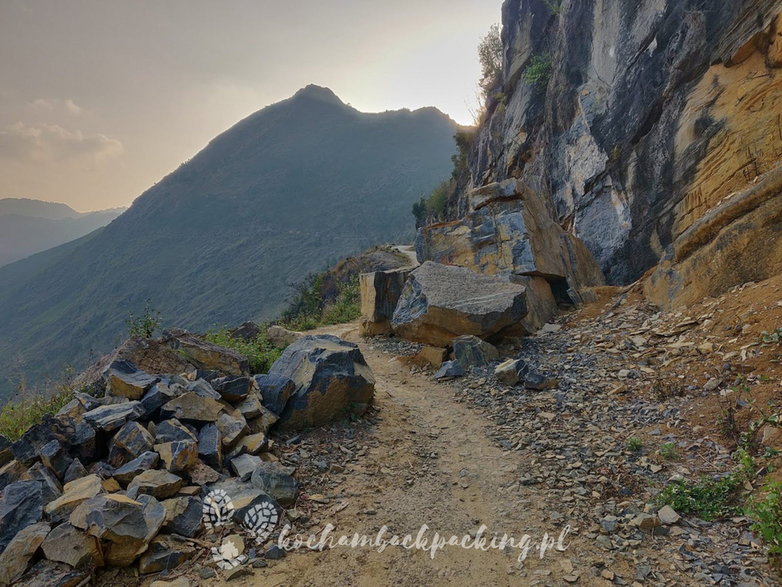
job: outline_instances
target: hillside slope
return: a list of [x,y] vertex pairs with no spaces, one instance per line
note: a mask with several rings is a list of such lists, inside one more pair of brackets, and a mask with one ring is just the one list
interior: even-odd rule
[[147,298],[164,317],[164,323],[194,329],[273,317],[284,306],[291,285],[332,261],[385,241],[397,241],[411,237],[410,205],[449,173],[455,123],[434,108],[365,115],[342,103],[330,90],[309,85],[291,98],[257,112],[214,139],[205,149],[139,197],[130,209],[105,228],[82,239],[0,269],[0,313],[5,323],[0,336],[0,398],[7,398],[22,371],[29,383],[59,371],[67,362],[77,368],[119,340],[129,311],[138,314]]
[[123,212],[122,208],[83,213],[78,212],[64,204],[17,198],[2,198],[0,202],[0,266],[10,263],[81,237],[109,223]]

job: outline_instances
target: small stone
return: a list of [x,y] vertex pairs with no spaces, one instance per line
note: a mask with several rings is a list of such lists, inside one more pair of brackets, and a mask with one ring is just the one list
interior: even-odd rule
[[524,375],[524,386],[528,389],[540,391],[554,388],[558,385],[558,381],[555,379],[546,377],[538,373],[531,372]]
[[255,381],[260,391],[261,401],[262,405],[278,416],[282,413],[289,399],[296,389],[295,383],[288,377],[266,374],[268,375],[255,375]]
[[703,387],[704,391],[710,392],[716,390],[721,384],[721,380],[717,378],[710,378],[707,382]]
[[175,418],[181,421],[194,423],[195,425],[199,425],[217,421],[223,409],[223,405],[215,399],[201,396],[194,392],[188,392],[163,405],[160,412],[162,418]]
[[292,505],[295,501],[298,490],[298,484],[291,474],[290,470],[277,463],[263,462],[252,472],[251,478],[252,484],[265,492],[276,500],[284,507]]
[[79,459],[74,459],[73,461],[66,471],[63,478],[62,483],[68,483],[76,479],[81,478],[87,476],[88,472],[87,471]]
[[76,507],[83,502],[95,497],[103,490],[100,476],[93,474],[66,484],[63,488],[63,492],[62,496],[46,505],[45,510],[50,520],[54,522],[59,522],[67,519]]
[[29,562],[45,539],[50,530],[50,526],[42,522],[30,525],[20,530],[0,553],[0,585],[13,585],[23,576]]
[[262,466],[263,462],[259,457],[248,454],[243,454],[231,460],[231,467],[239,478],[243,481],[248,481],[257,467]]
[[74,568],[79,568],[87,566],[94,567],[103,565],[103,558],[96,539],[92,536],[68,523],[65,523],[53,529],[41,546],[47,559],[53,561],[65,563]]
[[58,440],[52,440],[42,447],[40,451],[41,462],[55,474],[59,479],[63,479],[66,471],[73,461],[73,460]]
[[163,443],[187,440],[197,441],[197,436],[177,419],[167,419],[155,425],[155,443]]
[[176,475],[166,471],[151,469],[143,472],[134,478],[127,487],[129,491],[135,490],[141,494],[150,495],[158,499],[163,499],[175,495],[184,484],[184,480]]
[[154,449],[159,455],[161,460],[168,471],[173,473],[186,471],[196,464],[198,460],[197,443],[191,440],[177,441],[154,445]]
[[215,423],[211,423],[203,426],[198,435],[198,453],[205,463],[218,469],[222,467],[222,442],[220,432]]
[[247,398],[251,392],[256,391],[255,379],[245,376],[235,376],[218,379],[213,382],[214,389],[219,393],[223,400],[227,401],[233,404],[240,402]]
[[242,436],[248,431],[247,423],[239,412],[233,415],[226,413],[221,413],[216,424],[221,434],[223,448],[229,448]]
[[657,512],[657,516],[663,524],[668,525],[676,524],[681,518],[679,514],[672,508],[670,506],[666,505]]
[[154,469],[158,465],[159,459],[158,453],[150,451],[142,454],[138,457],[113,471],[113,478],[123,485],[128,485],[135,477],[148,470]]
[[495,347],[489,343],[476,336],[467,335],[457,337],[452,341],[453,355],[456,361],[466,370],[476,367],[486,367],[490,362],[499,358],[499,353]]
[[138,422],[133,421],[125,423],[114,436],[111,443],[108,460],[111,465],[116,468],[137,458],[143,453],[150,451],[154,443],[152,435]]
[[161,537],[159,537],[150,542],[148,550],[140,557],[138,569],[141,574],[157,573],[174,569],[183,563],[187,558],[187,552],[184,551],[180,543]]
[[439,370],[435,373],[434,378],[437,380],[444,380],[456,378],[463,376],[465,373],[461,364],[457,361],[448,361],[443,363]]
[[7,486],[17,481],[21,480],[26,473],[27,469],[24,464],[16,460],[12,460],[0,468],[0,492]]
[[83,418],[96,429],[107,432],[111,432],[121,427],[127,422],[131,420],[136,420],[144,412],[139,401],[131,401],[123,403],[101,406],[84,414]]
[[31,467],[24,476],[24,480],[36,480],[41,482],[43,506],[58,498],[62,495],[62,486],[57,478],[49,468],[38,462]]
[[90,510],[87,515],[88,533],[101,540],[105,563],[115,566],[129,566],[141,554],[146,550],[148,544],[157,533],[165,519],[165,509],[151,497],[144,495],[140,496],[138,501],[119,494],[105,494],[88,501]]
[[199,577],[204,580],[209,579],[216,577],[216,573],[214,569],[207,567],[202,567],[198,572]]
[[516,385],[524,374],[527,372],[528,368],[527,364],[523,360],[517,359],[509,359],[496,367],[494,373],[498,380],[507,385]]
[[219,473],[207,465],[199,461],[194,466],[189,469],[188,474],[192,483],[202,486],[217,482],[222,477]]
[[110,364],[106,371],[107,387],[107,394],[119,397],[125,397],[132,400],[139,400],[159,379],[144,372],[139,370],[132,362],[124,360],[117,360]]
[[287,554],[286,551],[275,544],[273,544],[267,548],[267,549],[264,553],[264,558],[271,560],[279,560],[285,558]]
[[162,504],[166,511],[166,517],[163,528],[169,532],[192,538],[196,536],[201,529],[203,522],[203,506],[201,500],[188,496],[184,496],[165,500]]

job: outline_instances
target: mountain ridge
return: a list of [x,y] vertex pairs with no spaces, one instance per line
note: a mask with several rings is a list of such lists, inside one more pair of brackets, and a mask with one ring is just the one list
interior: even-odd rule
[[57,372],[67,361],[77,368],[118,342],[128,313],[139,313],[148,298],[170,324],[195,329],[270,318],[284,306],[290,286],[337,259],[383,242],[410,240],[413,230],[409,211],[412,203],[449,174],[456,124],[444,114],[429,110],[363,114],[314,87],[256,112],[212,139],[202,151],[140,195],[129,209],[107,227],[78,241],[0,269],[0,314],[10,317],[0,337],[0,366],[8,375],[0,385],[0,396],[8,397],[21,371],[33,382]]

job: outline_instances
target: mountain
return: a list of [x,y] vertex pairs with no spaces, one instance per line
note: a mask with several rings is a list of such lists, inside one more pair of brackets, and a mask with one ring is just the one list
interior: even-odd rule
[[18,198],[0,198],[0,267],[7,264],[81,237],[109,223],[125,210],[120,208],[84,213],[79,213],[65,204]]
[[329,89],[309,85],[290,98],[253,114],[212,140],[201,152],[137,198],[131,207],[109,225],[80,239],[0,268],[0,370],[3,374],[0,396],[7,398],[23,372],[27,385],[61,372],[66,363],[78,368],[122,338],[128,314],[141,312],[148,298],[167,324],[194,329],[272,318],[282,309],[291,293],[289,286],[334,261],[378,243],[412,239],[411,205],[450,173],[456,123],[434,108],[365,114],[346,105]]

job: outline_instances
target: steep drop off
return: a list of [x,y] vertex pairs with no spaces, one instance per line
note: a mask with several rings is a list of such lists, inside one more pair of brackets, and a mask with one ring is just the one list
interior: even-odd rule
[[[503,5],[504,74],[487,101],[487,112],[469,156],[469,178],[449,207],[450,222],[421,229],[418,246],[423,258],[454,262],[454,251],[463,251],[456,262],[484,271],[529,275],[545,273],[509,254],[486,260],[487,244],[510,252],[528,238],[527,232],[497,220],[525,207],[525,188],[544,197],[547,211],[532,215],[544,224],[551,221],[582,241],[596,259],[610,284],[632,283],[662,259],[670,263],[656,279],[654,300],[662,304],[716,294],[737,283],[765,278],[782,270],[780,184],[771,174],[782,158],[782,4],[777,0],[745,0],[741,2],[594,0],[506,0]],[[512,178],[526,187],[495,202],[491,213],[480,213],[475,203],[481,187]],[[698,272],[682,264],[696,241],[699,247],[712,243],[711,254],[691,264],[701,266],[708,260],[709,272]],[[736,197],[744,203],[724,213],[725,198],[756,184],[757,188]]]
[[78,369],[93,355],[106,351],[121,338],[129,311],[138,314],[148,297],[164,318],[164,323],[192,329],[271,318],[281,309],[290,293],[289,286],[332,261],[382,242],[411,237],[410,205],[449,173],[455,123],[434,108],[366,115],[342,103],[329,89],[309,86],[289,99],[257,112],[213,140],[203,151],[139,197],[130,209],[109,226],[84,238],[0,269],[0,371],[0,398],[7,398],[22,372],[30,384],[44,375],[59,373],[67,362]]

